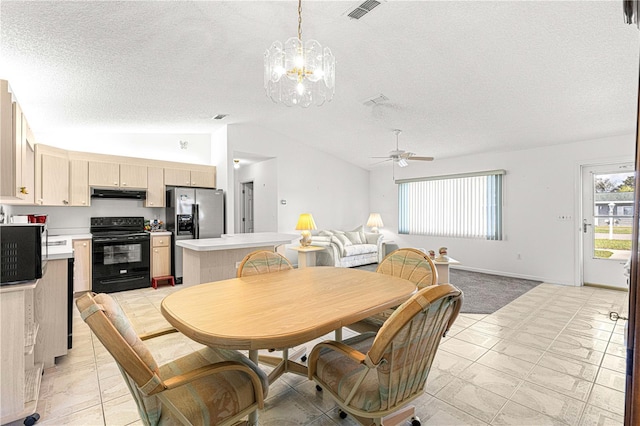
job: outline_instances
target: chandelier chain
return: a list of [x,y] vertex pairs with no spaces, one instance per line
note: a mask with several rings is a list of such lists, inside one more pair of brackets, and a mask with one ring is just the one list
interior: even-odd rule
[[301,42],[302,40],[302,32],[301,27],[302,19],[301,15],[302,11],[301,2],[303,0],[299,0],[298,3],[298,38]]

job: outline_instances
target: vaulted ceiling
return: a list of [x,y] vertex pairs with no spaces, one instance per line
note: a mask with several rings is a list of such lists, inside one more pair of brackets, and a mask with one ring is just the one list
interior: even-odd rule
[[[336,95],[331,103],[305,109],[277,105],[265,96],[263,85],[263,54],[272,42],[297,35],[297,1],[51,2],[3,1],[0,6],[0,77],[9,80],[36,134],[64,130],[93,132],[208,133],[225,124],[251,124],[271,129],[365,168],[372,167],[373,159],[395,148],[394,128],[402,129],[399,147],[421,154],[443,158],[473,153],[566,143],[634,132],[638,89],[639,29],[623,23],[622,1],[501,1],[495,2],[385,1],[359,20],[349,19],[346,14],[362,2],[340,1],[302,1],[303,39],[312,38],[331,48],[336,58]],[[363,105],[364,101],[382,93],[388,100],[373,106]],[[210,119],[215,114],[230,114],[222,121]]]

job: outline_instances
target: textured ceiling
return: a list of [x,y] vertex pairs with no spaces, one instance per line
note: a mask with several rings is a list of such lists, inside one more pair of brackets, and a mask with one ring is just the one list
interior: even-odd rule
[[[499,151],[563,143],[634,132],[638,85],[639,30],[623,22],[622,1],[584,2],[472,2],[386,1],[360,20],[350,20],[345,14],[361,2],[341,1],[303,1],[303,39],[313,38],[332,49],[337,61],[335,100],[321,107],[291,108],[274,104],[263,94],[263,53],[273,41],[295,36],[297,28],[297,1],[136,2],[32,2],[3,0],[0,4],[0,77],[9,79],[36,134],[66,129],[101,132],[190,133],[209,132],[224,124],[247,123],[271,129],[368,169],[375,161],[368,157],[384,155],[395,146],[394,128],[401,128],[400,148],[441,158],[485,151]],[[362,101],[381,93],[390,99],[377,106],[364,106]],[[213,114],[230,114],[224,121],[211,121]]]

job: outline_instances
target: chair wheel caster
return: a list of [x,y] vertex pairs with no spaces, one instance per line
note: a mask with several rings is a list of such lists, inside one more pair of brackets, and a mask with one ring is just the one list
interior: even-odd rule
[[341,419],[345,419],[347,417],[347,413],[342,410],[339,410],[339,416]]
[[316,386],[316,390],[320,392],[323,390],[321,386],[317,385]]
[[37,413],[35,413],[31,415],[27,417],[26,417],[23,423],[26,426],[32,426],[40,419],[40,415]]
[[417,417],[413,417],[411,420],[411,425],[414,426],[421,426],[421,423],[419,418]]
[[302,356],[301,359],[302,362],[306,362],[307,360],[307,356],[306,354]]

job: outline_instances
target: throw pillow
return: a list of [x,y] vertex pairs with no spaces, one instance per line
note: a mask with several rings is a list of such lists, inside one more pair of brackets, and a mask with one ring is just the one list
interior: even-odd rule
[[345,232],[346,237],[350,240],[352,244],[364,244],[364,241],[362,241],[361,237],[359,232],[355,231],[353,232]]
[[335,235],[343,235],[344,233],[344,231],[338,230],[331,230],[329,231]]
[[332,237],[333,239],[333,237],[338,238],[344,247],[352,245],[352,242],[348,239],[346,235],[342,234],[337,234]]
[[323,236],[329,236],[329,237],[333,235],[333,232],[326,230],[322,230],[318,232],[318,235]]
[[367,243],[367,239],[362,225],[353,230],[355,231],[353,232],[358,232],[360,235],[360,239],[361,239],[363,244],[365,244]]

